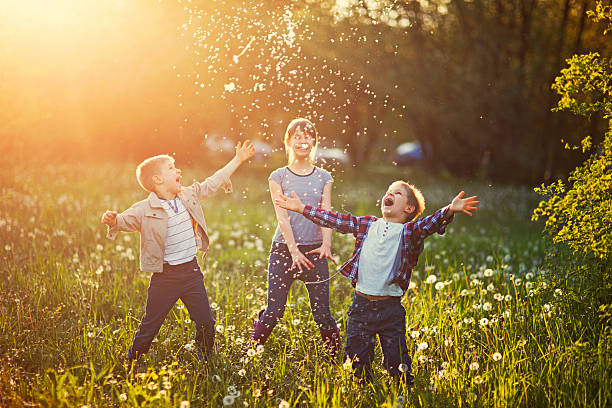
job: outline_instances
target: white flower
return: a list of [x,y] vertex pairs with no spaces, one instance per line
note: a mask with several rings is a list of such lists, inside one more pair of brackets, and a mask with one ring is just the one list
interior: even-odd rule
[[449,337],[444,340],[444,346],[447,347],[452,347],[453,343],[453,342],[452,338]]
[[411,337],[415,339],[419,337],[420,336],[420,332],[415,330],[411,332]]
[[479,384],[480,384],[484,381],[482,377],[478,375],[474,378],[474,383]]
[[495,361],[499,361],[502,357],[501,353],[497,352],[495,352],[494,354],[493,352],[492,359]]
[[512,296],[508,294],[508,295],[505,296],[504,299],[506,302],[510,302],[512,300]]
[[514,283],[515,283],[516,286],[520,286],[522,282],[522,279],[520,278],[516,278]]
[[406,397],[399,394],[396,400],[396,401],[398,408],[403,408],[406,403]]
[[215,382],[220,383],[221,381],[221,380],[220,376],[215,374],[212,378],[213,382]]
[[422,342],[418,344],[418,350],[421,351],[426,350],[428,347],[428,343],[426,342]]
[[488,268],[486,270],[485,268],[484,275],[485,277],[489,277],[493,276],[494,272],[492,269]]
[[491,291],[491,292],[495,290],[495,287],[491,282],[487,287],[486,289],[489,291]]
[[454,281],[459,281],[461,279],[461,275],[458,273],[454,273],[453,272],[452,277]]
[[483,310],[488,311],[489,311],[493,308],[492,307],[491,303],[487,302],[483,304]]
[[470,370],[475,371],[479,369],[479,365],[478,362],[472,362],[469,367]]
[[443,282],[437,282],[435,285],[435,289],[438,291],[443,290],[445,286]]
[[481,318],[479,321],[479,325],[483,327],[485,327],[489,324],[489,320],[486,318]]
[[235,399],[235,397],[230,395],[228,395],[223,398],[223,405],[225,406],[229,406],[233,404]]
[[119,396],[119,400],[122,401],[126,401],[127,399],[127,395],[125,393],[121,393]]
[[412,281],[411,280],[408,287],[409,291],[411,289],[416,289],[417,287],[416,283]]
[[493,256],[490,255],[486,257],[486,261],[489,263],[492,263],[494,259]]
[[238,375],[242,377],[244,377],[246,375],[246,371],[245,369],[241,369],[238,371]]
[[239,395],[240,393],[241,392],[237,391],[236,387],[232,385],[229,385],[227,389],[228,394],[235,397]]
[[529,282],[528,280],[525,285],[526,289],[530,290],[532,289],[534,285],[533,282]]
[[289,408],[290,406],[289,402],[285,401],[286,400],[281,400],[278,407],[281,408]]
[[503,300],[503,295],[499,293],[497,293],[494,295],[494,299],[500,302]]
[[246,353],[248,357],[252,357],[255,356],[256,352],[255,349],[251,348],[249,348]]
[[403,373],[409,371],[409,366],[407,364],[403,363],[402,363],[398,366],[398,370]]
[[426,283],[431,284],[435,283],[437,281],[437,277],[434,275],[429,275],[426,279]]
[[528,272],[525,276],[526,281],[527,280],[529,280],[533,279],[534,275],[532,272]]

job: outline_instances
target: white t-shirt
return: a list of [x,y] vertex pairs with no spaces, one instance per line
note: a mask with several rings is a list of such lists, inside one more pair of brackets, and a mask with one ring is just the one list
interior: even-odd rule
[[399,223],[388,222],[381,218],[371,224],[361,250],[358,268],[358,277],[355,289],[362,293],[375,296],[403,296],[403,290],[396,284],[388,284],[393,271],[400,266],[400,249],[402,233],[405,224]]

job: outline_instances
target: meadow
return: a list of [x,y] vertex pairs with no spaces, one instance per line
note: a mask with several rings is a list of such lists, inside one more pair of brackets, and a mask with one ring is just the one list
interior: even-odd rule
[[[612,403],[610,335],[602,326],[599,343],[585,342],[580,336],[581,324],[562,303],[568,289],[549,280],[544,265],[546,249],[541,237],[541,225],[529,221],[538,198],[528,186],[492,185],[484,181],[464,181],[405,168],[379,167],[357,176],[349,171],[335,171],[333,208],[358,215],[379,214],[377,203],[391,181],[403,177],[421,188],[427,202],[426,215],[449,202],[460,189],[480,197],[481,205],[474,217],[458,215],[444,236],[430,236],[402,301],[407,311],[407,336],[417,383],[413,389],[394,384],[383,369],[378,348],[373,383],[358,384],[344,363],[328,361],[310,311],[307,293],[302,282],[293,285],[284,318],[265,345],[242,355],[255,316],[266,304],[268,250],[276,223],[267,188],[269,168],[257,163],[233,176],[234,192],[228,196],[220,192],[202,202],[211,240],[209,254],[199,261],[217,323],[216,352],[207,365],[198,362],[194,354],[194,327],[180,301],[170,313],[151,350],[132,377],[125,372],[124,357],[144,311],[149,275],[138,271],[139,235],[122,233],[116,241],[107,240],[99,218],[105,209],[122,210],[147,195],[135,184],[134,165],[42,165],[3,167],[0,180],[0,406],[86,407],[247,407],[606,407]],[[349,280],[331,271],[330,304],[344,336],[353,291]],[[333,252],[341,263],[352,253],[354,238],[333,233]],[[183,168],[183,185],[212,173],[211,168]]]

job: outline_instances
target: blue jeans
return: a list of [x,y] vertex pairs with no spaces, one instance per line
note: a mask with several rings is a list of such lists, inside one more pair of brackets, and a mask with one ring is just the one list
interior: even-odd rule
[[329,274],[327,258],[319,259],[319,254],[306,254],[306,253],[321,246],[320,244],[310,245],[298,245],[299,250],[313,263],[314,268],[300,272],[297,267],[291,270],[292,260],[287,244],[273,242],[269,258],[268,285],[268,305],[259,318],[264,325],[272,329],[284,315],[288,294],[292,283],[296,280],[301,280],[305,283],[309,296],[313,317],[320,330],[329,330],[338,326],[331,314],[329,304]]
[[202,273],[195,257],[193,260],[179,265],[164,264],[163,273],[153,273],[151,277],[147,295],[146,310],[129,352],[128,359],[132,359],[149,351],[152,341],[157,334],[166,317],[177,301],[181,299],[187,308],[190,318],[196,324],[196,341],[205,354],[209,354],[212,350],[214,339],[214,319],[209,304],[207,293],[204,285]]
[[[357,376],[369,378],[371,374],[371,365],[373,361],[377,335],[378,335],[383,355],[383,365],[389,371],[390,375],[397,378],[402,375],[410,376],[411,370],[411,359],[406,344],[405,310],[401,303],[401,297],[392,297],[387,299],[372,301],[355,293],[353,301],[348,310],[348,316],[347,339],[345,353],[352,361],[352,366]],[[399,368],[400,364],[407,364],[403,374]]]

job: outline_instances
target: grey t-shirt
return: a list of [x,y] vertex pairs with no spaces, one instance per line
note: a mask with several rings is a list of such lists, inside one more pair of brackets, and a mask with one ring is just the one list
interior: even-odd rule
[[[283,194],[290,197],[293,190],[303,203],[316,207],[320,207],[321,203],[324,185],[333,180],[329,172],[315,166],[313,170],[309,175],[299,175],[294,173],[286,167],[282,167],[272,172],[269,177],[269,180],[273,180],[281,186]],[[296,243],[301,245],[314,244],[322,243],[322,237],[321,228],[307,219],[303,215],[292,211],[288,211],[291,226]],[[273,239],[274,242],[285,243],[285,241],[278,225]]]

